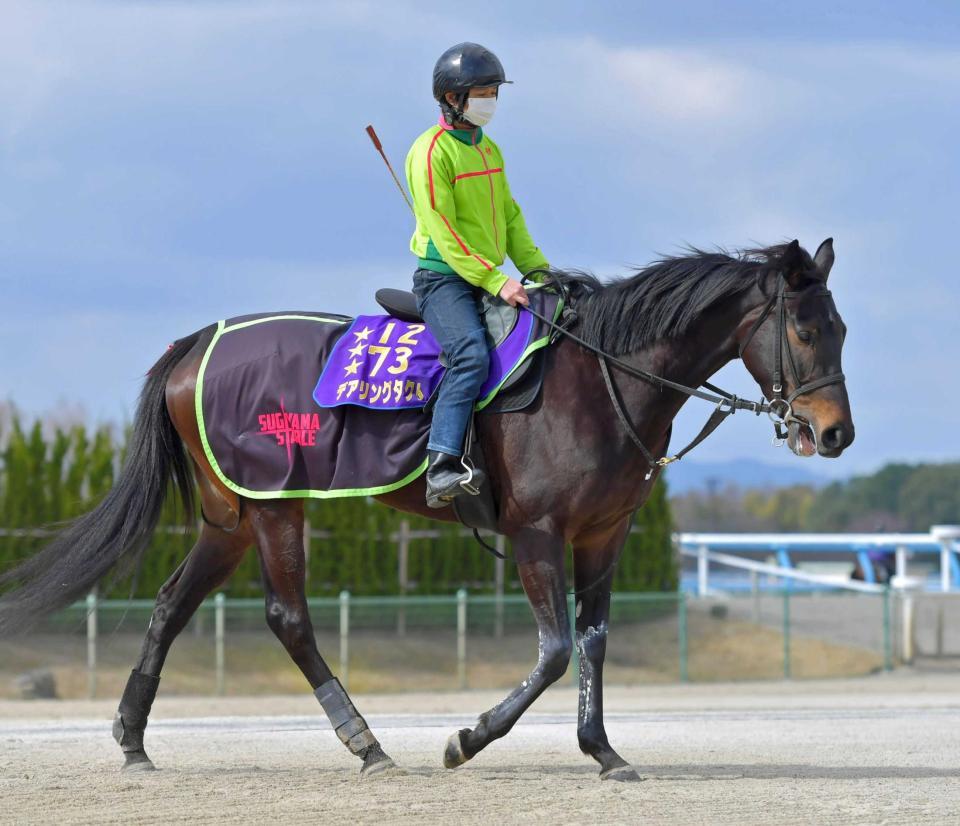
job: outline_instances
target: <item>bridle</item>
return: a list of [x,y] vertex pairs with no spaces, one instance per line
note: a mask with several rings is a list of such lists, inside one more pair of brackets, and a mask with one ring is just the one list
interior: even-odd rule
[[[804,383],[798,369],[787,333],[786,300],[794,298],[807,291],[786,291],[786,279],[780,273],[778,288],[769,300],[739,347],[738,354],[742,361],[745,352],[760,328],[772,312],[775,316],[777,327],[774,348],[774,370],[772,378],[772,398],[768,404],[768,412],[774,424],[775,444],[780,444],[788,438],[784,427],[792,422],[808,425],[806,421],[793,413],[792,404],[797,397],[832,384],[845,382],[845,376],[841,371]],[[785,350],[795,389],[787,397],[783,396],[783,354]],[[819,297],[829,298],[832,292],[822,285],[810,294]]]
[[[772,313],[776,319],[777,331],[775,338],[774,368],[772,387],[773,397],[769,402],[743,399],[708,382],[701,385],[706,391],[681,384],[633,366],[603,351],[570,331],[568,327],[576,322],[577,314],[571,304],[569,288],[550,270],[534,270],[524,277],[523,282],[534,274],[542,273],[562,296],[564,310],[560,325],[529,307],[523,308],[554,331],[553,340],[559,335],[566,336],[597,356],[607,391],[617,415],[629,438],[642,454],[649,468],[645,478],[649,480],[656,471],[681,458],[702,442],[723,422],[738,410],[748,410],[758,415],[766,413],[774,424],[774,445],[782,444],[787,438],[787,426],[792,423],[810,424],[793,413],[792,403],[797,397],[828,385],[845,381],[844,373],[836,373],[804,383],[800,377],[787,334],[786,313],[786,300],[800,295],[801,291],[787,291],[787,281],[781,272],[778,276],[778,286],[738,349],[741,358],[760,328]],[[715,409],[694,439],[674,455],[655,458],[640,438],[628,417],[609,371],[609,364],[626,374],[663,388],[667,388],[716,404]],[[783,353],[785,349],[796,389],[785,398],[783,394]],[[829,297],[832,293],[822,285],[814,295]]]

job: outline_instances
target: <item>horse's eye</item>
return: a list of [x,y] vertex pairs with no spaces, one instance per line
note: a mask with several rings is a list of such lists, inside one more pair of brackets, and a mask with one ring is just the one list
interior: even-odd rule
[[812,340],[812,334],[808,331],[802,330],[804,331],[798,331],[797,335],[800,341],[808,343]]

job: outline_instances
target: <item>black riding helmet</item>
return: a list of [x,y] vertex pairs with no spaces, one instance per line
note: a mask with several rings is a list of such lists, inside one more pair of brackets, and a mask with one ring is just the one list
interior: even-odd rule
[[[464,107],[470,89],[479,86],[497,86],[513,82],[507,80],[501,62],[491,51],[476,43],[464,42],[447,49],[436,62],[433,73],[433,93],[440,106],[447,121],[452,124],[454,120],[462,120]],[[443,96],[447,92],[457,93],[458,99],[456,107],[451,107]]]

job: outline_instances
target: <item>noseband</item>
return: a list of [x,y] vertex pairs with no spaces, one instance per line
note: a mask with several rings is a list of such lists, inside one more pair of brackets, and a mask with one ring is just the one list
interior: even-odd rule
[[[788,437],[784,426],[792,422],[809,425],[806,421],[793,413],[792,404],[797,397],[829,385],[845,382],[845,376],[841,371],[804,383],[799,373],[787,333],[786,300],[800,296],[802,291],[787,291],[785,279],[781,273],[777,290],[768,302],[739,347],[739,357],[743,360],[743,355],[762,325],[771,314],[775,315],[777,327],[774,349],[774,370],[772,378],[772,397],[768,405],[768,413],[774,424],[775,440],[781,443]],[[787,360],[795,388],[787,397],[783,395],[783,351],[787,353]],[[812,294],[818,297],[830,297],[832,292],[822,285]]]

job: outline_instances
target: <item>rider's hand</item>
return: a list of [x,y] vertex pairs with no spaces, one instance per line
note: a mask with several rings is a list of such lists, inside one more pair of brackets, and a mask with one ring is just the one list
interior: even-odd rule
[[529,298],[522,284],[517,280],[509,277],[499,291],[499,297],[506,301],[511,306],[515,307],[519,304],[525,306],[529,306]]

